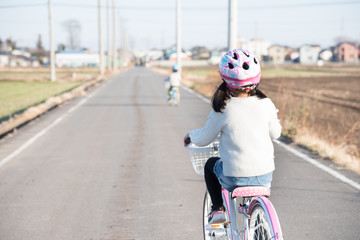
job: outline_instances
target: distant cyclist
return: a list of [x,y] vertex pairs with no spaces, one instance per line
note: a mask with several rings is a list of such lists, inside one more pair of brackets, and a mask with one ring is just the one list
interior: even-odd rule
[[179,66],[177,65],[173,65],[172,68],[172,73],[165,79],[165,83],[167,90],[167,100],[169,104],[173,104],[178,105],[180,102],[180,88],[179,90],[181,80],[181,76],[179,72]]
[[209,217],[209,224],[226,222],[221,191],[221,186],[231,192],[236,186],[255,185],[261,185],[270,188],[274,169],[274,149],[272,140],[281,136],[281,126],[277,116],[277,110],[272,101],[261,92],[259,88],[261,73],[260,65],[257,59],[249,50],[235,49],[226,53],[222,58],[218,69],[224,83],[219,86],[212,99],[212,110],[204,127],[190,131],[184,138],[184,146],[192,142],[201,147],[209,144],[220,134],[220,158],[215,157],[208,160],[204,170],[206,185],[212,201],[212,210]]

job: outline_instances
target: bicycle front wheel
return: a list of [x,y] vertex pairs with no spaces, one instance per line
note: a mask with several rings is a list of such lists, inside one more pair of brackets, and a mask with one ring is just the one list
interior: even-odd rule
[[211,238],[208,230],[206,230],[206,225],[207,225],[209,221],[208,220],[211,210],[212,202],[211,204],[211,199],[209,193],[206,191],[205,193],[203,207],[203,232],[204,240],[210,240]]
[[249,212],[250,217],[249,222],[249,240],[270,240],[274,239],[279,240],[283,240],[280,224],[275,210],[270,201],[266,198],[262,197],[259,197],[254,199],[250,205]]

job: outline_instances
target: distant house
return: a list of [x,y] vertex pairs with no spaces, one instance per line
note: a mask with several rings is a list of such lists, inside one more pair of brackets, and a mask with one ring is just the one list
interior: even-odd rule
[[161,50],[148,50],[150,51],[146,51],[145,55],[147,60],[149,61],[162,60],[160,59],[164,58],[164,52]]
[[319,58],[319,54],[321,50],[320,46],[318,45],[304,45],[300,47],[300,52],[299,50],[300,56],[300,63],[303,64],[316,64]]
[[271,45],[271,43],[270,42],[259,38],[255,38],[250,41],[247,41],[247,40],[243,38],[239,38],[237,44],[239,49],[240,48],[246,49],[252,52],[258,59],[263,60],[264,57],[268,56],[268,49]]
[[269,61],[273,63],[274,64],[281,64],[285,63],[285,59],[287,54],[286,47],[278,45],[273,45],[269,47],[268,50]]
[[0,52],[0,67],[7,66],[9,65],[10,59],[9,52],[1,51]]
[[319,58],[324,61],[330,61],[332,59],[333,55],[332,51],[328,49],[323,49],[319,54]]
[[[191,53],[183,52],[180,53],[181,59],[181,60],[186,61],[187,61],[191,60]],[[175,61],[177,58],[177,52],[173,52],[175,53],[170,53],[172,54],[168,55],[168,60],[171,61]]]
[[32,62],[31,54],[25,49],[16,49],[14,50],[5,52],[1,52],[0,55],[0,66],[5,66],[18,67],[16,66],[26,67],[31,66]]
[[337,45],[334,51],[334,54],[339,61],[346,63],[357,63],[358,61],[358,50],[354,43],[347,42],[342,42]]
[[[47,60],[49,58],[50,52],[45,50],[46,49],[28,49],[28,52],[31,54],[32,58],[32,65],[37,65],[41,63],[44,63],[47,62],[43,60]],[[38,63],[35,63],[36,62]]]
[[288,48],[287,53],[287,59],[292,62],[295,63],[299,63],[300,61],[300,49],[298,48]]
[[219,64],[221,59],[224,54],[226,54],[226,51],[223,49],[216,49],[218,50],[214,50],[210,52],[210,58],[208,59],[208,63],[211,65],[215,65]]
[[210,52],[206,47],[200,46],[196,46],[198,47],[194,47],[190,50],[192,53],[192,59],[198,60],[201,59],[209,59],[210,57]]
[[61,67],[81,67],[94,66],[98,66],[99,62],[99,54],[97,53],[89,53],[84,50],[79,50],[81,51],[63,51],[55,54],[55,62],[56,66]]

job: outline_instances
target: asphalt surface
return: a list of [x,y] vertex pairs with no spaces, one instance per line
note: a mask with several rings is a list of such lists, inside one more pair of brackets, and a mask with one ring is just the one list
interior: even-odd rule
[[[196,95],[181,89],[181,106],[169,107],[165,100],[164,77],[147,69],[138,67],[112,77],[89,92],[87,96],[76,99],[45,114],[35,121],[23,127],[12,137],[0,140],[0,240],[20,240],[63,239],[70,240],[147,239],[151,240],[174,239],[202,239],[202,204],[205,187],[202,177],[194,173],[187,152],[183,152],[182,138],[190,129],[203,127],[211,106]],[[360,192],[310,164],[275,144],[276,154],[276,166],[270,199],[274,205],[280,219],[285,239],[312,239],[317,240],[360,239]],[[359,182],[359,176],[348,171],[336,169],[342,173]],[[321,161],[329,166],[329,161]],[[6,164],[1,165],[5,158]]]

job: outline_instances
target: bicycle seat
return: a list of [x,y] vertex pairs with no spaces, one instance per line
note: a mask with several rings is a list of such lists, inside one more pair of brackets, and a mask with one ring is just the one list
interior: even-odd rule
[[269,189],[263,186],[246,186],[242,187],[238,187],[233,190],[231,194],[232,198],[239,197],[249,197],[260,196],[264,196],[268,197],[270,196],[270,192]]

